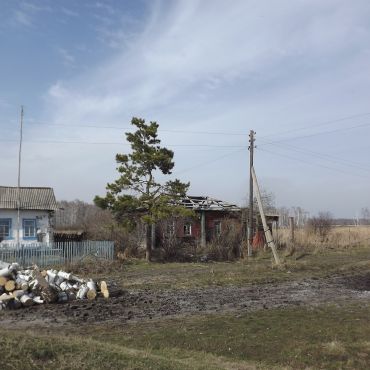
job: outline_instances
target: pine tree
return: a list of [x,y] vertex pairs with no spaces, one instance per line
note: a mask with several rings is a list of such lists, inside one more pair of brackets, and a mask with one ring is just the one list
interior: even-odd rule
[[161,146],[157,133],[159,125],[155,122],[145,123],[144,119],[134,117],[130,123],[138,129],[133,133],[126,133],[126,138],[131,146],[131,154],[116,154],[117,169],[120,176],[114,183],[108,183],[106,188],[107,192],[105,197],[95,196],[94,203],[101,208],[111,210],[117,221],[128,224],[139,219],[146,225],[146,258],[149,262],[151,258],[151,241],[150,232],[151,226],[160,220],[175,214],[189,215],[189,211],[183,207],[178,205],[178,200],[185,196],[191,183],[183,183],[177,179],[160,183],[154,177],[160,174],[169,176],[175,165],[173,159],[174,155],[173,151]]

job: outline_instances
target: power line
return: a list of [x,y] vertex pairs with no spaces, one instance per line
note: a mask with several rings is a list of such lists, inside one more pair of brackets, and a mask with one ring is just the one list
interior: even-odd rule
[[285,158],[303,163],[308,164],[315,167],[319,167],[333,171],[342,173],[343,174],[355,176],[367,179],[369,179],[369,177],[358,174],[353,173],[332,167],[310,162],[311,161],[306,161],[298,158],[289,156],[287,155],[264,149],[256,148],[260,151],[266,152],[271,154]]
[[[112,145],[129,146],[130,144],[123,142],[98,142],[76,141],[52,140],[24,140],[23,142],[29,143],[46,144],[71,144],[102,145]],[[220,148],[245,148],[245,145],[224,145],[202,144],[165,144],[166,146],[173,147],[199,147]],[[0,138],[0,142],[18,142],[15,140],[1,140]]]
[[[93,125],[89,124],[85,125],[75,124],[55,124],[40,122],[31,121],[27,123],[33,125],[38,125],[54,127],[70,127],[102,129],[125,130],[135,130],[135,127],[119,126],[111,126]],[[159,127],[157,131],[164,132],[176,133],[187,134],[196,134],[219,135],[227,135],[236,136],[245,135],[245,132],[237,131],[232,132],[230,131],[213,131],[181,130],[163,129]]]
[[348,120],[355,118],[360,118],[368,116],[370,116],[370,112],[368,113],[364,113],[356,114],[339,118],[327,121],[325,121],[304,126],[297,128],[284,131],[281,131],[274,134],[270,134],[262,136],[261,138],[265,138],[273,136],[279,136],[283,134],[300,131],[310,129],[314,127],[317,127],[331,124]]
[[[294,140],[311,137],[323,135],[338,132],[354,129],[359,128],[366,127],[370,126],[370,123],[366,123],[364,124],[348,127],[340,128],[332,130],[318,132],[310,134],[299,136],[285,138],[269,142],[265,141],[262,145],[266,145],[278,143],[288,141]],[[264,141],[263,138],[262,141]]]
[[239,149],[235,151],[233,151],[224,155],[217,157],[213,159],[196,165],[174,173],[172,174],[176,175],[176,176],[185,172],[187,172],[196,168],[202,167],[207,165],[213,163],[230,156],[240,152],[248,148],[246,147],[241,148],[243,149]]
[[361,163],[347,160],[327,154],[316,152],[311,150],[305,149],[290,145],[286,144],[276,143],[271,143],[271,145],[277,146],[283,149],[290,150],[296,152],[301,153],[312,156],[312,155],[318,158],[324,159],[331,162],[351,167],[356,167],[363,170],[368,171],[370,171],[370,168],[362,165]]

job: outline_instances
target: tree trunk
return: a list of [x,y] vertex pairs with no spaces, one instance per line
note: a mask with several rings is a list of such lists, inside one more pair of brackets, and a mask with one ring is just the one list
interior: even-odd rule
[[152,225],[148,224],[146,226],[146,261],[150,262],[151,260],[152,249],[151,248],[151,226]]

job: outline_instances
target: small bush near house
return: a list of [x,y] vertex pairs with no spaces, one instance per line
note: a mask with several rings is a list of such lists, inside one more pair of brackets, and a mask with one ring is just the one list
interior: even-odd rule
[[308,233],[312,233],[319,237],[321,242],[325,242],[327,239],[329,234],[333,227],[332,216],[329,212],[319,212],[318,216],[310,218],[307,223],[307,229]]
[[198,255],[202,255],[207,257],[207,259],[217,261],[231,261],[241,257],[242,243],[242,228],[240,224],[235,222],[233,219],[226,219],[222,221],[221,234],[213,237],[211,242],[206,245],[206,247],[202,248],[198,251]]

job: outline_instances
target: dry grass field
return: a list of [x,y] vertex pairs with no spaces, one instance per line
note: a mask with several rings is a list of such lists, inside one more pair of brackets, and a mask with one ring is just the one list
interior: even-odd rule
[[[333,226],[332,228],[324,239],[307,228],[295,229],[295,244],[297,249],[301,248],[319,248],[317,249],[334,248],[338,249],[349,248],[356,246],[370,246],[370,226]],[[278,242],[284,245],[288,245],[290,241],[290,229],[278,229],[276,236]]]

